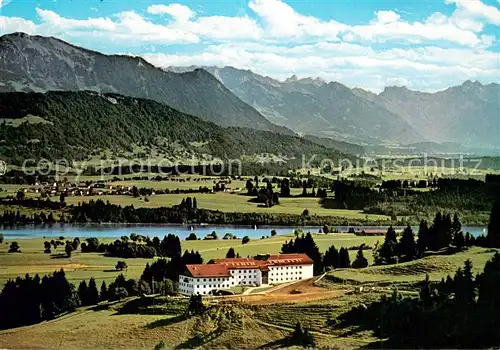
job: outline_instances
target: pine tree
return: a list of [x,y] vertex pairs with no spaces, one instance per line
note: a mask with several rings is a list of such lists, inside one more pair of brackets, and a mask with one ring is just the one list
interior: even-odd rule
[[323,263],[325,267],[336,268],[340,267],[339,266],[339,253],[337,249],[336,249],[334,245],[333,245],[328,248],[323,257]]
[[363,250],[363,244],[359,249],[355,260],[352,264],[352,267],[355,268],[363,268],[368,267],[368,260],[364,257]]
[[412,229],[408,224],[403,232],[397,248],[398,251],[398,255],[402,257],[401,261],[410,261],[414,259],[416,255],[417,251],[417,247]]
[[423,219],[420,223],[419,228],[417,243],[417,245],[418,251],[420,255],[424,252],[429,248],[430,238],[430,233],[427,222]]
[[351,266],[349,254],[348,250],[345,248],[341,247],[341,248],[339,251],[339,267],[342,268],[350,268]]
[[461,231],[462,226],[457,214],[455,213],[453,217],[452,228],[452,236],[454,242],[455,238]]
[[90,278],[88,286],[87,297],[88,306],[89,305],[96,305],[99,301],[99,293],[97,289],[96,282],[94,278]]
[[472,264],[470,260],[466,260],[464,264],[464,268],[458,270],[455,276],[454,281],[454,286],[455,300],[456,304],[460,307],[469,307],[474,305],[475,301],[475,281],[472,270]]
[[453,243],[457,248],[462,249],[466,244],[466,239],[462,231],[459,231],[458,233],[454,235],[454,238]]
[[108,292],[107,288],[106,283],[104,280],[101,285],[99,297],[100,301],[107,301],[109,299]]
[[231,247],[226,254],[226,258],[235,258],[236,254],[235,253],[234,248]]
[[153,274],[150,266],[149,263],[147,263],[140,278],[142,280],[146,282],[151,285],[152,285],[153,279]]
[[421,286],[419,295],[421,300],[425,303],[423,304],[428,304],[432,301],[433,295],[428,273],[427,275],[426,273],[426,277]]
[[80,305],[84,306],[88,305],[88,298],[87,300],[88,294],[88,288],[87,284],[84,279],[83,281],[80,282],[78,289],[78,296],[80,301]]
[[397,263],[397,236],[395,231],[391,225],[386,233],[384,243],[374,253],[374,260],[376,265],[391,264]]

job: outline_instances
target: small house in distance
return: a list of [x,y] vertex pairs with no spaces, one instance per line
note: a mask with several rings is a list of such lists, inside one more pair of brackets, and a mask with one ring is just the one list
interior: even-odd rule
[[267,256],[263,259],[241,258],[237,258],[215,259],[211,264],[205,264],[187,265],[185,274],[179,276],[179,290],[181,294],[190,295],[195,294],[206,295],[215,290],[228,289],[237,286],[261,286],[272,285],[299,280],[313,278],[313,261],[305,254],[276,254]]

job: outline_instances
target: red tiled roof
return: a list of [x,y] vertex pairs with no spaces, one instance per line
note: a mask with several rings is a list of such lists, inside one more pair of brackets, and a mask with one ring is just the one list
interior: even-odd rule
[[214,259],[215,264],[222,264],[232,269],[253,269],[262,268],[267,266],[267,261],[258,260],[249,258],[227,258],[223,259]]
[[229,269],[259,269],[263,271],[269,270],[269,266],[279,266],[296,265],[311,264],[314,262],[305,254],[277,254],[273,255],[270,255],[267,260],[260,260],[249,258],[236,258],[214,259],[212,264],[185,265],[192,276],[197,278],[202,277],[230,277],[231,275]]
[[305,254],[274,254],[269,257],[267,261],[270,265],[277,265],[281,266],[288,265],[295,265],[312,264],[313,262],[311,258],[310,258]]
[[198,264],[194,265],[186,265],[189,272],[193,277],[229,277],[231,276],[227,266],[222,264]]

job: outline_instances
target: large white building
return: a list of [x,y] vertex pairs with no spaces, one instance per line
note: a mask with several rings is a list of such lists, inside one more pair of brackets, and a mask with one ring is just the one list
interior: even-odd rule
[[186,265],[186,273],[179,276],[179,289],[180,293],[188,295],[195,294],[207,295],[213,290],[228,289],[237,286],[261,286],[279,284],[313,277],[313,261],[305,254],[279,254],[268,256],[266,260],[246,258],[238,258],[216,259],[209,264]]

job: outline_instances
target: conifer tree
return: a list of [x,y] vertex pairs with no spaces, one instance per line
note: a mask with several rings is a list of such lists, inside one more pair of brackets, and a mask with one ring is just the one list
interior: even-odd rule
[[414,259],[417,253],[417,247],[414,236],[412,228],[408,225],[403,232],[397,247],[398,253],[402,261],[410,261]]
[[226,254],[226,258],[235,258],[236,254],[235,253],[234,248],[231,247]]
[[334,268],[338,268],[339,266],[339,253],[337,249],[336,249],[334,245],[333,245],[328,248],[323,257],[323,263],[325,267]]
[[376,265],[392,264],[397,263],[397,236],[395,231],[391,225],[387,230],[385,237],[384,243],[374,253],[374,260]]
[[107,282],[103,281],[100,288],[100,292],[99,297],[100,301],[107,301],[109,299],[108,292],[107,288],[106,283]]
[[368,267],[368,260],[364,257],[363,250],[363,244],[359,249],[355,260],[352,264],[352,267],[355,268],[363,268]]
[[82,280],[79,285],[78,290],[78,296],[80,301],[80,305],[84,306],[87,305],[88,305],[88,298],[87,300],[88,292],[88,287],[86,282],[84,281],[86,280]]
[[420,255],[427,250],[429,246],[430,236],[430,232],[428,226],[427,221],[423,220],[420,223],[419,227],[417,243],[418,252]]
[[341,247],[341,248],[339,251],[339,267],[342,268],[350,268],[351,266],[349,254],[348,250],[345,248]]
[[89,305],[96,305],[99,301],[99,293],[97,288],[95,279],[94,278],[90,278],[88,286],[87,297],[88,306]]

